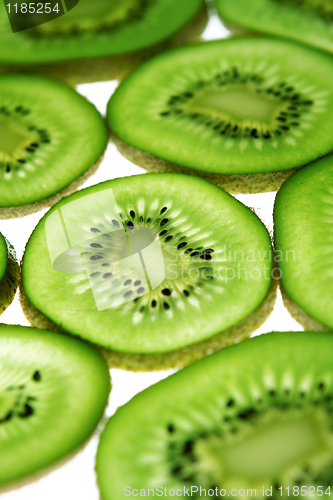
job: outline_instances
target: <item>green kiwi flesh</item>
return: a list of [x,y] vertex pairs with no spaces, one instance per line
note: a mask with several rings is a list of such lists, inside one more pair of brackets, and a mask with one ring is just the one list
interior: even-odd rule
[[[173,365],[185,364],[206,353],[208,340],[214,340],[216,349],[249,335],[258,326],[255,320],[257,311],[261,310],[260,323],[269,314],[275,298],[270,239],[267,231],[255,214],[225,192],[198,178],[174,174],[147,174],[109,181],[83,190],[59,202],[41,220],[28,242],[23,260],[22,273],[23,306],[34,325],[44,327],[42,316],[51,320],[50,327],[77,335],[114,353],[111,363],[137,369],[141,359],[142,369],[163,363],[164,357],[176,352],[170,359]],[[246,330],[230,330],[250,318]],[[143,230],[147,232],[146,244],[139,241]],[[270,290],[269,307],[264,302]],[[216,344],[216,337],[219,333],[222,337]],[[60,248],[56,251],[52,251],[52,245]]]
[[89,0],[80,0],[79,4],[69,12],[62,16],[33,28],[13,34],[9,25],[5,5],[0,5],[0,41],[1,49],[0,62],[5,63],[26,65],[48,63],[132,53],[153,46],[166,40],[179,31],[204,8],[204,0],[145,0],[100,0],[96,3]]
[[11,75],[0,77],[0,218],[24,215],[39,208],[49,198],[70,187],[72,192],[82,180],[94,171],[107,145],[107,135],[102,118],[95,107],[72,89],[62,84],[44,78],[24,76]]
[[226,21],[228,25],[232,25],[247,31],[262,33],[288,38],[323,50],[333,54],[333,49],[332,29],[333,23],[333,8],[331,0],[254,0],[250,3],[246,0],[234,0],[231,2],[227,0],[215,0],[217,10],[223,21]]
[[287,180],[277,195],[274,210],[275,234],[275,242],[276,250],[279,254],[278,258],[282,285],[287,296],[310,317],[328,328],[333,329],[333,320],[332,303],[333,297],[331,247],[332,233],[332,224],[331,219],[333,195],[333,156],[329,155],[325,158],[319,160],[299,171]]
[[19,278],[19,266],[16,257],[15,251],[11,244],[5,239],[0,232],[0,314],[2,314],[7,307],[11,304],[18,286]]
[[266,334],[227,348],[184,369],[140,393],[111,417],[101,437],[96,463],[97,476],[102,500],[110,500],[136,494],[146,496],[158,487],[172,496],[191,496],[185,491],[190,491],[193,498],[231,496],[242,499],[242,493],[251,490],[254,497],[280,498],[286,487],[319,485],[325,490],[333,484],[333,437],[332,433],[333,369],[332,361],[333,339],[332,334],[305,332],[284,332]]
[[110,387],[109,371],[101,356],[92,348],[76,340],[50,332],[19,326],[0,325],[1,382],[0,387],[0,442],[1,448],[0,465],[1,469],[0,487],[5,487],[30,475],[36,473],[74,451],[88,439],[100,421],[107,403]]
[[[329,83],[333,75],[333,63],[329,57],[306,48],[283,41],[260,38],[237,38],[194,45],[160,55],[142,66],[123,81],[109,101],[107,115],[108,124],[114,136],[129,146],[171,163],[207,173],[236,175],[280,172],[299,167],[332,151],[333,143],[331,131],[333,116],[331,109],[333,101],[333,90]],[[316,72],[308,71],[310,67],[316,67]]]

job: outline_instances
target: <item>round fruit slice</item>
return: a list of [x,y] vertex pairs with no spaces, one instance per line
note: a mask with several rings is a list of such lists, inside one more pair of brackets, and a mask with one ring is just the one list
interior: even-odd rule
[[102,118],[94,106],[73,90],[68,87],[53,81],[34,77],[10,76],[2,76],[0,82],[0,218],[8,218],[22,216],[48,206],[74,191],[94,172],[107,144],[107,135]]
[[[198,37],[206,25],[207,15],[204,0],[123,0],[100,0],[96,3],[89,0],[81,0],[64,15],[53,19],[41,9],[39,13],[14,16],[15,5],[11,6],[12,29],[9,23],[5,5],[0,5],[0,44],[1,48],[0,63],[16,65],[18,69],[33,72],[40,71],[75,80],[88,81],[92,78],[105,79],[118,78],[150,56],[170,46],[186,43]],[[25,8],[21,0],[16,7],[19,11]],[[62,13],[63,2],[60,0],[57,4]],[[76,61],[73,65],[65,62]],[[53,66],[52,63],[61,63]]]
[[[120,151],[138,165],[152,171],[175,171],[203,176],[208,180],[232,192],[251,192],[276,189],[292,170],[324,155],[333,149],[332,127],[333,123],[333,89],[329,82],[333,77],[333,63],[330,58],[311,50],[281,41],[259,38],[244,38],[212,42],[184,48],[158,57],[143,66],[124,81],[115,92],[108,104],[108,123]],[[310,67],[317,68],[312,73]]]
[[263,335],[228,348],[180,371],[137,395],[110,419],[102,435],[98,451],[96,468],[102,500],[112,500],[124,496],[149,495],[182,496],[203,497],[227,497],[242,498],[244,490],[257,497],[270,498],[275,488],[276,497],[287,493],[286,486],[294,492],[319,486],[325,491],[333,484],[332,464],[333,460],[333,366],[332,362],[333,336],[322,333],[285,332]]
[[333,18],[333,3],[329,0],[254,0],[250,3],[246,0],[234,0],[231,2],[227,0],[215,0],[217,9],[222,19],[235,26],[251,31],[281,36],[302,42],[327,51],[332,54],[333,52],[333,40],[332,36]]
[[188,363],[206,354],[208,349],[215,350],[248,336],[269,315],[275,299],[275,289],[272,280],[272,256],[269,236],[266,229],[254,213],[225,192],[199,179],[175,174],[150,174],[112,180],[81,191],[61,201],[46,214],[33,233],[27,245],[23,263],[23,307],[28,318],[35,326],[60,329],[82,337],[111,351],[107,356],[112,365],[144,370]]
[[16,254],[14,249],[0,232],[0,314],[2,314],[6,308],[10,305],[14,298],[18,286],[19,276],[19,265],[16,258]]
[[0,395],[0,444],[1,448],[0,463],[1,470],[0,487],[16,481],[49,465],[73,451],[85,442],[92,433],[102,416],[107,403],[110,386],[109,372],[104,361],[95,350],[80,342],[57,334],[27,327],[0,325],[0,360],[1,372]]
[[284,291],[291,301],[287,300],[286,304],[298,321],[306,327],[313,326],[309,321],[308,316],[329,328],[333,329],[333,313],[331,305],[333,298],[333,285],[332,281],[333,265],[331,252],[333,231],[331,216],[333,199],[333,156],[331,155],[306,167],[289,179],[282,187],[276,199],[274,211],[276,249],[278,253],[277,258],[281,272],[281,280]]

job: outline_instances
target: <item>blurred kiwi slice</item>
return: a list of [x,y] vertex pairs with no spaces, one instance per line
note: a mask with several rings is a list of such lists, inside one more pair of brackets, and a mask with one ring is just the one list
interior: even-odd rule
[[45,331],[19,326],[0,325],[0,360],[1,372],[0,395],[0,440],[2,452],[0,458],[0,489],[15,486],[18,481],[43,469],[81,447],[93,432],[102,416],[107,403],[110,389],[110,381],[109,372],[103,359],[94,349],[76,340]]
[[107,133],[101,116],[94,106],[72,89],[60,83],[39,77],[9,75],[0,77],[0,219],[18,217],[37,211],[54,203],[66,195],[72,193],[95,171],[107,145]]
[[[60,17],[50,20],[50,14],[34,14],[39,26],[30,29],[26,29],[32,15],[22,14],[19,18],[22,24],[21,31],[12,34],[8,20],[5,6],[0,4],[0,63],[21,72],[39,73],[58,78],[74,83],[123,78],[125,74],[154,54],[171,47],[184,44],[198,38],[206,25],[208,16],[204,0],[123,0],[100,0],[96,2],[89,0],[80,0],[76,6]],[[65,3],[59,0],[60,8]],[[18,10],[23,2],[20,0]]]
[[333,62],[329,57],[306,48],[283,41],[261,38],[239,38],[212,42],[184,48],[159,56],[141,67],[122,83],[111,98],[108,105],[107,120],[115,142],[121,153],[135,163],[150,171],[167,171],[198,175],[232,193],[267,191],[275,191],[293,170],[332,151],[333,141],[331,131],[333,120],[332,106],[333,92],[330,82],[333,77]]
[[318,48],[333,54],[333,40],[332,36],[333,18],[333,3],[329,0],[254,0],[250,3],[246,0],[234,0],[231,2],[227,0],[215,0],[217,10],[222,19],[232,31],[240,32],[239,30],[262,33],[284,37]]
[[333,330],[333,312],[332,308],[333,292],[332,274],[333,270],[332,255],[331,251],[333,234],[332,218],[333,188],[333,156],[330,155],[309,165],[293,176],[283,185],[277,196],[274,209],[275,235],[275,244],[286,306],[294,317],[306,328],[321,329],[325,327]]
[[0,232],[0,314],[2,314],[6,308],[10,305],[14,297],[18,285],[19,275],[19,266],[17,260],[15,251],[13,247],[4,237]]
[[172,489],[178,496],[198,498],[205,496],[242,498],[244,490],[257,498],[287,498],[287,487],[296,494],[301,485],[309,492],[309,486],[320,486],[327,496],[333,482],[333,436],[332,432],[333,370],[332,362],[333,336],[325,333],[295,332],[266,334],[225,349],[182,370],[137,395],[110,419],[101,437],[96,465],[99,486],[102,500],[111,500],[132,493],[144,496],[151,489],[173,496]]
[[273,262],[269,235],[265,227],[253,212],[225,192],[198,178],[173,174],[147,174],[108,181],[83,190],[61,201],[42,218],[28,242],[23,260],[21,299],[24,312],[34,326],[72,333],[100,346],[110,364],[132,370],[149,370],[188,364],[212,351],[249,336],[270,315],[275,299],[275,282],[272,278]]

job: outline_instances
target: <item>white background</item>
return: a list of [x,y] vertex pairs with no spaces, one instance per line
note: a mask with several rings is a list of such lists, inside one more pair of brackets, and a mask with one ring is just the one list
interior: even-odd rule
[[[98,443],[98,437],[97,432],[84,450],[63,466],[26,486],[2,494],[0,500],[98,500],[99,496],[94,469],[95,456]],[[169,375],[173,371],[136,374],[120,370],[112,369],[111,373],[113,388],[111,392],[109,405],[106,412],[106,417],[111,416],[117,408],[125,403],[141,390]],[[97,173],[86,182],[83,188],[109,179],[144,173],[144,171],[123,158],[117,151],[114,145],[109,144],[105,157]],[[22,256],[28,239],[37,223],[47,210],[16,220],[0,221],[0,231],[15,247],[19,261]],[[254,335],[269,332],[273,330],[280,331],[302,330],[299,324],[293,320],[283,305],[279,294],[274,311],[270,317]],[[272,235],[272,215],[275,193],[267,193],[255,195],[240,195],[236,197],[245,204],[253,207]],[[107,102],[117,86],[117,81],[80,85],[77,90],[94,103],[101,113],[105,115]],[[2,323],[29,325],[22,312],[17,297],[11,305],[0,318]],[[228,32],[216,16],[212,16],[204,35],[205,40],[224,38],[228,36]]]

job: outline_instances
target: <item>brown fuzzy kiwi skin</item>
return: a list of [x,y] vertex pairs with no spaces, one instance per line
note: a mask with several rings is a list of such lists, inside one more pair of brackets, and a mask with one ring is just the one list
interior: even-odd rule
[[15,251],[14,247],[10,244],[6,238],[5,238],[8,254],[8,260],[6,269],[4,274],[0,282],[0,314],[2,314],[5,310],[11,303],[13,300],[19,283],[20,275],[20,267],[17,260]]
[[290,177],[290,176],[299,169],[291,169],[283,171],[255,173],[253,174],[229,174],[209,173],[176,164],[157,157],[128,145],[111,133],[111,139],[121,154],[133,163],[151,173],[168,172],[197,176],[226,191],[231,194],[252,194],[276,191],[281,187],[282,183]]
[[96,172],[99,166],[103,159],[104,154],[99,160],[82,175],[77,179],[63,189],[49,197],[39,201],[26,205],[19,206],[13,207],[8,207],[0,208],[0,220],[18,218],[35,213],[41,210],[52,206],[59,201],[65,197],[73,193]]
[[[106,361],[109,367],[122,369],[134,372],[142,372],[164,370],[172,368],[180,368],[191,364],[225,347],[246,339],[257,329],[261,326],[270,315],[274,307],[277,294],[277,280],[273,278],[267,295],[261,305],[252,313],[239,323],[232,327],[202,342],[174,351],[166,353],[146,354],[135,354],[119,352],[106,349],[100,346],[96,346]],[[25,316],[32,326],[42,329],[50,330],[75,337],[60,326],[54,323],[31,304],[24,290],[23,283],[21,279],[20,288],[20,303]]]
[[299,306],[289,297],[285,290],[283,286],[280,281],[280,289],[284,305],[290,314],[306,331],[321,332],[330,332],[331,330],[320,323],[312,317],[310,316]]
[[208,13],[205,7],[179,31],[169,39],[154,46],[134,52],[121,55],[117,55],[87,59],[45,64],[35,64],[27,66],[19,65],[0,65],[0,74],[14,73],[21,74],[32,74],[38,76],[46,76],[66,83],[72,86],[84,83],[90,83],[98,81],[118,80],[122,80],[130,73],[146,61],[161,52],[192,43],[198,41],[208,22]]

